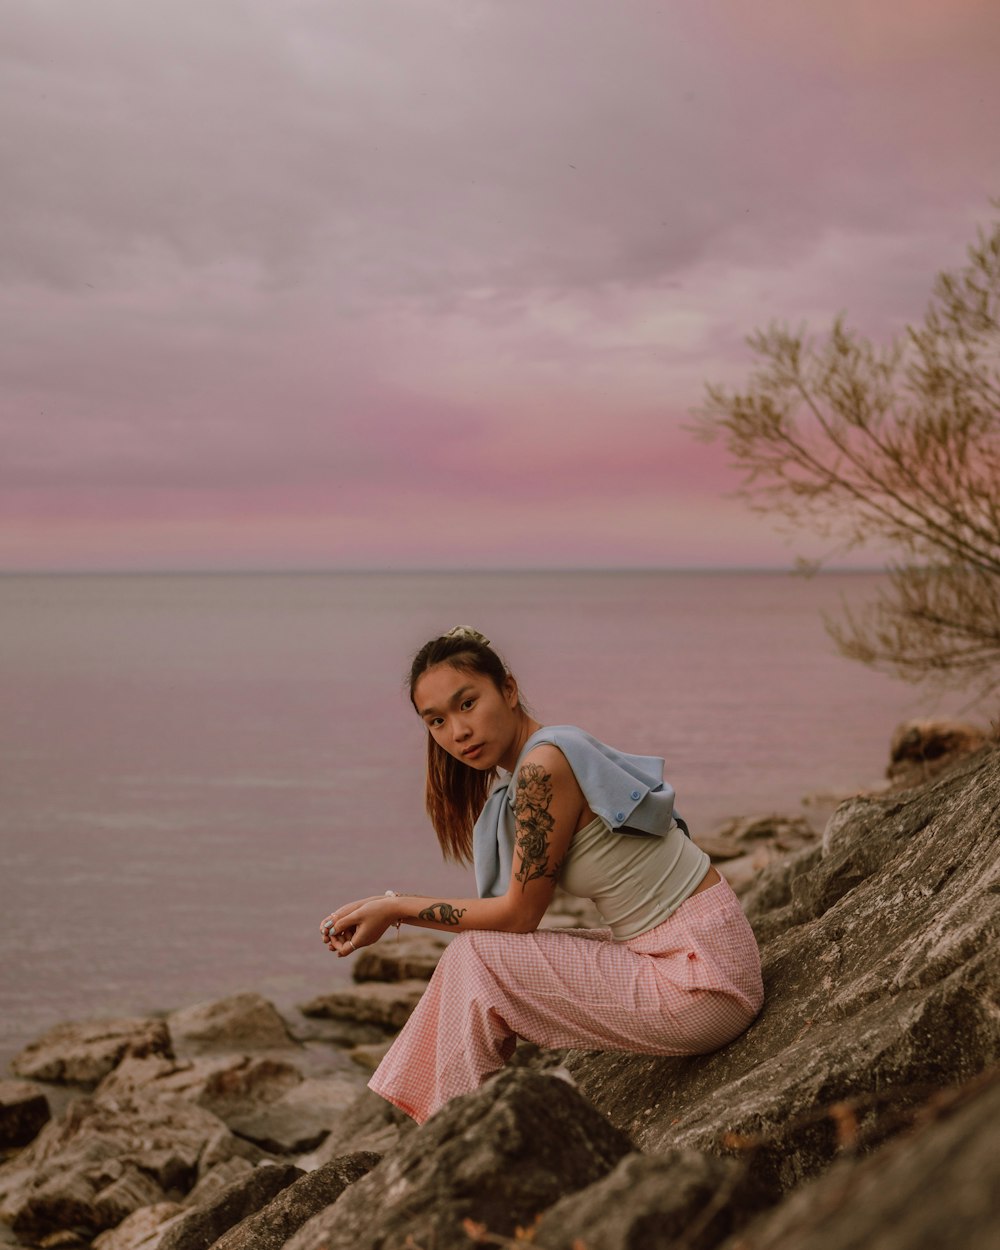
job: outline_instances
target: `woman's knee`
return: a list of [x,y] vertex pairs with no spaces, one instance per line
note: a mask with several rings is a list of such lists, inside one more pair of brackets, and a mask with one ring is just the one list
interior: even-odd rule
[[471,944],[468,940],[474,931],[468,930],[455,935],[450,938],[446,947],[439,958],[437,967],[448,967],[461,961],[471,948]]

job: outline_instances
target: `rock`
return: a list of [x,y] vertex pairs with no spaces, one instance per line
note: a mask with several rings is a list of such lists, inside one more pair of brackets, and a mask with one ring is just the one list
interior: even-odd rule
[[523,1039],[517,1039],[515,1050],[507,1066],[528,1068],[539,1071],[552,1071],[558,1068],[568,1077],[564,1064],[565,1057],[572,1052],[567,1049],[544,1048]]
[[37,1240],[51,1233],[71,1228],[90,1232],[113,1224],[104,1222],[96,1204],[97,1195],[104,1187],[105,1176],[93,1181],[82,1168],[64,1177],[48,1176],[35,1184],[22,1202],[3,1211],[3,1217],[18,1234]]
[[714,1157],[690,1150],[672,1149],[661,1155],[628,1154],[608,1176],[554,1204],[543,1216],[535,1232],[535,1242],[547,1250],[571,1250],[583,1243],[588,1250],[674,1250],[680,1243],[688,1250],[712,1250],[719,1240],[765,1205],[760,1192],[751,1184],[745,1168],[737,1160]]
[[71,1229],[65,1229],[49,1235],[41,1239],[38,1243],[40,1250],[86,1250],[89,1242],[78,1232]]
[[542,918],[539,928],[549,929],[586,928],[603,928],[607,927],[597,908],[590,899],[574,896],[557,886],[549,906]]
[[[309,1043],[300,1054],[301,1059],[296,1059],[295,1064],[306,1078],[345,1079],[353,1083],[358,1082],[358,1072],[347,1050],[340,1046],[321,1045],[317,1043]],[[378,1040],[386,1040],[389,1035],[382,1031]]]
[[838,1121],[846,1106],[857,1120],[858,1148],[871,1149],[893,1132],[893,1117],[935,1088],[971,1077],[1000,1057],[1000,962],[995,958],[1000,930],[1000,751],[969,757],[944,777],[915,791],[853,800],[832,818],[833,828],[823,842],[765,870],[744,904],[762,944],[766,1002],[761,1015],[745,1034],[715,1054],[684,1059],[575,1052],[565,1061],[587,1097],[647,1152],[685,1147],[711,1153],[734,1153],[752,1141],[755,1180],[767,1190],[785,1192],[825,1168],[838,1152]]
[[728,821],[711,834],[695,836],[694,841],[709,853],[713,860],[727,860],[745,854],[749,849],[763,846],[774,847],[784,852],[799,849],[816,841],[816,834],[809,822],[802,817],[771,814],[750,818],[739,818]]
[[297,1044],[289,1033],[282,1016],[270,1002],[257,993],[248,992],[174,1011],[166,1019],[177,1053],[186,1055],[199,1054],[213,1051],[244,1052],[250,1050],[292,1048]]
[[428,981],[449,941],[447,937],[427,932],[412,936],[389,938],[362,949],[355,958],[352,973],[354,982],[397,982],[409,980]]
[[144,1172],[130,1164],[126,1166],[122,1174],[96,1194],[93,1201],[93,1209],[98,1227],[106,1228],[114,1227],[136,1210],[165,1200],[163,1188]]
[[415,1123],[410,1117],[370,1090],[365,1089],[339,1116],[329,1135],[317,1151],[307,1159],[300,1160],[301,1165],[307,1167],[319,1167],[340,1157],[355,1152],[385,1154],[395,1147],[402,1138],[415,1131]]
[[530,1227],[537,1215],[562,1196],[597,1181],[631,1148],[630,1143],[586,1102],[570,1084],[558,1078],[524,1070],[506,1070],[476,1092],[454,1099],[383,1158],[379,1166],[347,1189],[335,1204],[313,1217],[288,1241],[286,1250],[365,1250],[404,1245],[407,1237],[420,1246],[446,1250],[467,1250],[471,1240],[463,1220],[483,1225],[493,1234],[511,1235],[518,1226]]
[[184,1097],[207,1108],[225,1120],[229,1114],[245,1114],[262,1104],[275,1101],[304,1079],[296,1065],[270,1057],[223,1054],[178,1061],[154,1057],[126,1059],[100,1083],[96,1092],[98,1096],[120,1095],[140,1090],[152,1096],[164,1093]]
[[238,1156],[231,1156],[220,1161],[207,1169],[203,1168],[201,1176],[194,1187],[185,1197],[183,1206],[188,1208],[206,1204],[214,1200],[220,1192],[233,1182],[245,1176],[254,1170],[255,1164],[248,1159]]
[[[127,1056],[101,1080],[94,1091],[96,1096],[118,1096],[155,1086],[166,1093],[168,1079],[179,1073],[190,1073],[193,1066],[190,1061],[178,1061],[171,1057],[160,1054],[140,1057]],[[192,1080],[174,1079],[169,1086],[169,1092],[185,1095]]]
[[378,1044],[370,1045],[361,1045],[353,1047],[349,1053],[352,1060],[368,1073],[373,1073],[379,1065],[392,1044],[391,1039]]
[[211,1201],[184,1213],[172,1221],[158,1242],[158,1250],[206,1250],[235,1225],[267,1205],[274,1196],[304,1174],[295,1165],[265,1163],[230,1183]]
[[950,1108],[939,1098],[937,1107],[928,1107],[915,1132],[900,1135],[870,1156],[849,1156],[835,1163],[824,1176],[801,1187],[774,1210],[758,1217],[736,1237],[725,1242],[721,1250],[831,1250],[865,1246],[869,1250],[984,1250],[996,1246],[1000,1219],[1000,1153],[997,1149],[997,1125],[1000,1120],[1000,1083],[995,1072],[987,1082],[978,1081],[959,1093]]
[[823,853],[819,846],[813,846],[768,864],[742,893],[741,901],[745,912],[752,917],[752,924],[759,944],[765,943],[774,935],[788,929],[792,923],[791,912],[785,910],[791,901],[794,884],[799,879],[803,880],[821,861]]
[[[16,1232],[37,1238],[66,1227],[80,1227],[96,1233],[123,1219],[133,1201],[136,1207],[182,1195],[194,1185],[200,1158],[208,1143],[228,1130],[214,1115],[180,1098],[164,1096],[154,1100],[138,1094],[111,1100],[81,1097],[69,1104],[62,1116],[46,1125],[33,1142],[14,1159],[0,1167],[0,1218],[13,1225]],[[155,1183],[155,1190],[144,1182]]]
[[[242,1113],[263,1103],[275,1101],[307,1077],[355,1076],[353,1066],[344,1053],[327,1045],[309,1043],[290,1050],[268,1051],[245,1054],[216,1053],[179,1060],[169,1060],[158,1057],[139,1059],[126,1058],[101,1082],[96,1091],[98,1097],[142,1090],[152,1095],[164,1092],[188,1098],[225,1117],[229,1112]],[[386,1036],[382,1030],[376,1030],[375,1034],[381,1041]]]
[[5,1223],[0,1222],[0,1250],[23,1250],[24,1244]]
[[242,1114],[227,1117],[227,1122],[234,1132],[254,1142],[265,1150],[286,1154],[300,1153],[314,1149],[330,1132],[348,1106],[355,1100],[363,1085],[363,1078],[359,1072],[352,1081],[341,1078],[311,1079],[302,1082],[280,1099]]
[[346,1019],[330,1019],[319,1017],[291,1021],[289,1027],[296,1040],[306,1045],[319,1043],[332,1046],[352,1048],[357,1045],[378,1043],[393,1035],[396,1030],[387,1027],[360,1023]]
[[426,986],[424,980],[408,980],[392,983],[373,982],[354,988],[324,994],[300,1006],[299,1010],[306,1016],[325,1016],[378,1025],[384,1028],[397,1030],[403,1026],[419,1000]]
[[244,1160],[254,1166],[271,1158],[268,1154],[249,1141],[234,1135],[225,1124],[220,1122],[217,1130],[206,1143],[201,1153],[198,1163],[198,1183],[220,1165],[234,1159]]
[[212,1250],[280,1250],[297,1230],[315,1214],[332,1205],[345,1189],[370,1171],[381,1160],[378,1154],[359,1152],[340,1157],[301,1177],[279,1193],[267,1206],[234,1226],[215,1243]]
[[742,895],[754,884],[762,869],[794,852],[816,843],[819,835],[805,818],[777,815],[731,820],[712,833],[694,837],[695,843],[706,852],[737,894]]
[[756,851],[715,864],[720,873],[727,881],[737,895],[741,897],[753,886],[763,869],[776,860],[782,858],[782,854],[769,847],[763,847]]
[[165,1225],[174,1217],[183,1213],[183,1206],[173,1202],[162,1202],[137,1209],[116,1227],[101,1233],[93,1241],[93,1250],[153,1250]]
[[0,1149],[27,1145],[32,1140],[51,1117],[50,1107],[44,1091],[40,1086],[28,1081],[0,1080]]
[[276,1103],[300,1086],[304,1079],[300,1071],[292,1064],[269,1058],[253,1058],[242,1056],[238,1062],[216,1070],[206,1080],[203,1090],[199,1093],[197,1101],[228,1123],[230,1116],[246,1115],[248,1109]]
[[890,746],[890,760],[886,775],[896,784],[912,785],[924,781],[951,765],[963,756],[979,750],[986,743],[986,733],[977,727],[963,722],[941,719],[937,720],[914,720],[902,723],[894,731]]
[[127,1056],[161,1055],[172,1058],[170,1036],[163,1020],[154,1018],[127,1018],[59,1024],[29,1045],[10,1061],[10,1067],[17,1075],[38,1080],[76,1084],[92,1088]]

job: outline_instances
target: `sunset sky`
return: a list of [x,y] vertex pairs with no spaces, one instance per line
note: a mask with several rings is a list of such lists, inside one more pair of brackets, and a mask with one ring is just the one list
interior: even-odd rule
[[795,546],[727,495],[737,483],[722,448],[699,445],[685,428],[709,381],[740,385],[753,365],[745,336],[774,318],[821,333],[839,310],[862,332],[884,340],[923,314],[936,271],[960,265],[1000,186],[1000,4],[990,0],[285,0],[6,0],[0,15],[0,89],[4,158],[0,428],[0,570],[790,565],[794,554],[822,551],[806,537]]

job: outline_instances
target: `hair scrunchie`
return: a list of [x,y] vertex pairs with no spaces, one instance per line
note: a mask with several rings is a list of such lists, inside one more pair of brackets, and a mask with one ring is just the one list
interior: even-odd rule
[[440,637],[445,638],[468,638],[484,646],[490,647],[490,640],[486,638],[483,634],[471,627],[459,624]]

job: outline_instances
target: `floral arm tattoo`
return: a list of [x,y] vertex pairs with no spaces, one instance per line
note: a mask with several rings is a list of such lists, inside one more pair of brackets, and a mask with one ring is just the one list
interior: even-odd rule
[[[423,920],[434,921],[449,925],[458,925],[461,917],[465,914],[466,908],[457,908],[446,902],[438,902],[419,912],[417,918]],[[434,914],[437,910],[441,914]]]
[[514,807],[516,826],[515,841],[521,856],[521,863],[514,878],[522,883],[522,892],[529,881],[544,878],[557,879],[561,863],[549,867],[549,836],[554,826],[554,819],[548,809],[553,796],[550,774],[537,764],[524,764],[518,775]]

